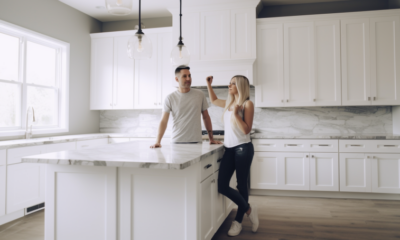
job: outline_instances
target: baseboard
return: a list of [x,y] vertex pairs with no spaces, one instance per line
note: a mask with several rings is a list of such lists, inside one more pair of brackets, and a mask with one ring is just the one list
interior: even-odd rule
[[269,196],[278,196],[299,197],[303,197],[326,198],[333,198],[352,199],[387,200],[400,200],[400,194],[395,194],[373,193],[366,193],[344,192],[338,192],[316,191],[305,191],[283,190],[270,190],[250,189],[250,195]]
[[0,217],[0,225],[2,225],[17,219],[23,217],[24,215],[24,209],[17,211]]

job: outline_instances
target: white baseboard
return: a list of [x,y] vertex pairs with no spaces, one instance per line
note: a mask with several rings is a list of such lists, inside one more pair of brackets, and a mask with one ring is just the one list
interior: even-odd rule
[[0,217],[0,225],[2,225],[17,219],[23,217],[24,215],[24,209],[17,211],[14,212]]
[[366,193],[344,192],[337,192],[315,191],[306,191],[284,190],[270,190],[250,189],[250,195],[269,196],[278,196],[299,197],[303,197],[326,198],[332,198],[355,199],[365,199],[386,200],[400,200],[400,194],[394,194],[372,193]]

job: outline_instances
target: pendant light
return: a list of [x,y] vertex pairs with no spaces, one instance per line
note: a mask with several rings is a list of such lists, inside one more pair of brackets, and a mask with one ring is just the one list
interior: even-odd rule
[[131,58],[138,60],[150,59],[152,56],[152,44],[150,39],[142,32],[141,15],[141,0],[139,0],[139,21],[138,30],[135,35],[130,38],[128,42],[127,48],[128,56]]
[[173,65],[189,65],[190,59],[190,53],[182,41],[182,0],[180,0],[180,34],[179,41],[176,47],[172,50],[171,55],[171,61]]
[[107,9],[110,14],[115,15],[122,16],[130,14],[132,11],[132,0],[105,0]]

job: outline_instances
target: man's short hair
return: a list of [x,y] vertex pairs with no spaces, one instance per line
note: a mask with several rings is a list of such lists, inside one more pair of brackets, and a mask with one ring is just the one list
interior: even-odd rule
[[190,67],[186,65],[180,65],[182,66],[178,66],[175,70],[175,76],[176,76],[181,73],[179,72],[184,69],[190,70]]

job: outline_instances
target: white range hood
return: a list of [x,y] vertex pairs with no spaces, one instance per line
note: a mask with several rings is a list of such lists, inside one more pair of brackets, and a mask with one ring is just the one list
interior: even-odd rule
[[[251,85],[255,85],[255,81],[256,39],[256,10],[260,3],[260,0],[237,0],[229,3],[221,4],[201,4],[186,6],[183,0],[182,21],[182,32],[183,42],[189,50],[191,55],[190,69],[192,76],[192,86],[197,87],[206,86],[206,76],[214,76],[213,86],[227,86],[229,82],[234,75],[245,75],[249,80]],[[173,16],[173,44],[178,43],[180,27],[179,16],[179,8],[169,9]]]

